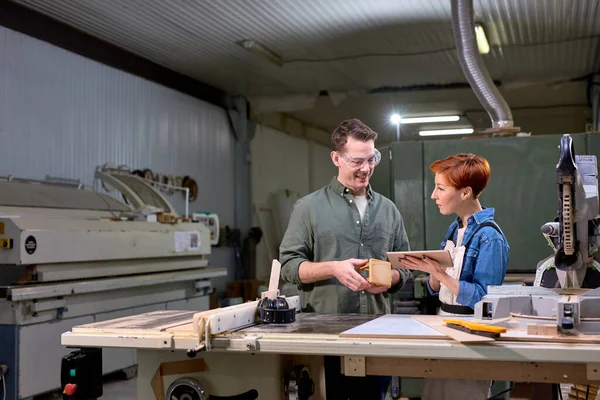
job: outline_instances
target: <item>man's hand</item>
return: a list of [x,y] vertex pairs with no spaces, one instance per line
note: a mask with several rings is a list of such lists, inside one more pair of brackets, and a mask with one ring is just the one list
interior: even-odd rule
[[365,289],[367,291],[372,294],[379,294],[387,291],[390,287],[391,286],[383,285],[373,285],[369,283],[369,287]]
[[364,265],[369,260],[353,259],[349,259],[347,260],[334,262],[332,270],[334,276],[345,286],[354,291],[368,290],[373,286],[355,270],[356,267]]
[[[379,294],[385,292],[390,289],[391,286],[385,285],[374,285],[370,284],[370,287],[366,289],[369,293],[374,294]],[[397,284],[400,282],[401,278],[399,271],[395,269],[392,269],[391,274],[392,272],[392,286]]]

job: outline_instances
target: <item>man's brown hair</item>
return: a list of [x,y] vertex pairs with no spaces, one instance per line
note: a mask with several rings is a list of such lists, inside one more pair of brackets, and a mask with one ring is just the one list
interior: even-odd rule
[[333,151],[342,151],[348,140],[348,137],[352,137],[359,141],[365,142],[371,140],[375,141],[377,137],[377,133],[375,132],[360,120],[356,119],[350,119],[342,122],[332,133],[332,143]]

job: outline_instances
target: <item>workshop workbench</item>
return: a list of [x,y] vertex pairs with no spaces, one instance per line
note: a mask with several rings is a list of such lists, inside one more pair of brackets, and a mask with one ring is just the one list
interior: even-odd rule
[[[259,390],[260,398],[280,398],[284,390],[284,379],[295,364],[306,365],[316,386],[314,398],[323,398],[325,391],[323,356],[340,356],[343,374],[353,376],[376,375],[410,377],[439,377],[473,379],[488,379],[521,382],[570,383],[600,383],[600,345],[593,343],[563,343],[503,340],[481,343],[460,343],[407,315],[370,316],[366,315],[323,315],[297,313],[295,323],[280,325],[256,325],[222,333],[212,337],[210,350],[198,352],[194,359],[185,354],[199,345],[199,337],[194,332],[192,321],[194,313],[186,311],[161,311],[76,327],[62,336],[63,345],[75,347],[121,347],[137,349],[139,366],[138,387],[138,399],[160,398],[160,392],[179,376],[193,376],[201,380],[208,393],[214,395],[231,395],[253,389]],[[395,338],[345,337],[369,325],[379,324],[401,333]]]

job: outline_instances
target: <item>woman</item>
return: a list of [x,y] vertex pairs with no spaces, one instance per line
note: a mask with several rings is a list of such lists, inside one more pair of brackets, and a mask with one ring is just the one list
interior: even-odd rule
[[[482,207],[478,198],[487,185],[490,175],[490,166],[485,158],[471,154],[458,154],[432,163],[430,169],[435,175],[435,187],[431,196],[436,202],[442,215],[457,215],[456,221],[451,224],[441,245],[442,249],[449,250],[453,260],[453,268],[443,268],[434,260],[409,257],[402,260],[402,264],[412,270],[419,270],[429,274],[427,285],[429,292],[433,295],[439,295],[441,303],[440,315],[468,315],[474,313],[474,306],[486,294],[488,285],[501,285],[507,272],[509,246],[504,235],[494,220],[494,209]],[[491,381],[473,381],[450,379],[427,379],[423,393],[423,399],[462,399],[468,391],[470,398],[487,398]]]

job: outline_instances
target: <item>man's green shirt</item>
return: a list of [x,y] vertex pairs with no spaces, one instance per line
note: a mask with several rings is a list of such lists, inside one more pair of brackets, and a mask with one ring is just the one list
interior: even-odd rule
[[[280,247],[281,276],[283,280],[298,285],[303,312],[383,314],[390,313],[390,302],[389,295],[400,289],[411,275],[409,270],[400,270],[401,282],[384,293],[374,295],[365,291],[354,292],[342,284],[335,278],[314,283],[304,284],[299,280],[299,266],[303,261],[321,262],[346,260],[351,258],[387,260],[387,251],[406,251],[410,249],[402,218],[393,202],[372,190],[369,185],[367,192],[367,206],[362,220],[350,189],[345,187],[334,177],[330,184],[300,199],[293,207],[288,227]],[[363,277],[368,273],[363,270]]]

